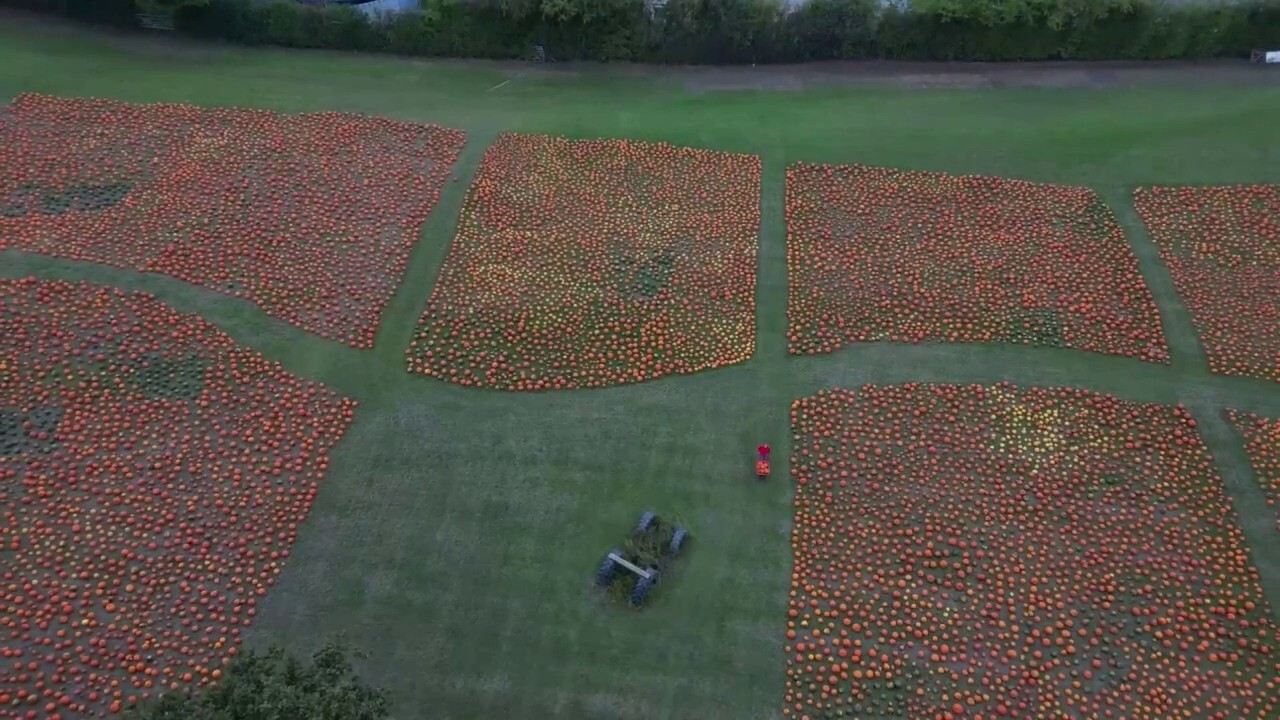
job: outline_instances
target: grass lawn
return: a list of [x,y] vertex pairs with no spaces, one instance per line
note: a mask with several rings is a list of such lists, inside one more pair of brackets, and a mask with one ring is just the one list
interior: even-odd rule
[[[1280,386],[1260,379],[1212,376],[1185,311],[1130,201],[1134,186],[1280,181],[1277,87],[954,89],[827,88],[798,91],[691,92],[673,78],[607,73],[513,75],[498,66],[205,46],[184,48],[64,28],[0,22],[0,101],[22,92],[271,108],[286,111],[340,110],[435,123],[468,131],[466,144],[369,350],[350,349],[273,320],[252,305],[164,277],[9,251],[0,252],[0,275],[79,279],[152,292],[181,311],[195,312],[300,376],[323,382],[361,403],[287,565],[259,615],[250,640],[310,649],[337,632],[372,655],[361,668],[371,680],[392,688],[399,718],[770,718],[780,713],[784,680],[783,638],[791,562],[790,402],[826,387],[917,381],[1066,385],[1144,402],[1183,403],[1194,412],[1231,495],[1274,613],[1280,610],[1280,543],[1237,436],[1221,414],[1224,407],[1280,418]],[[446,255],[467,187],[487,146],[505,131],[638,139],[758,155],[763,162],[756,354],[738,366],[609,389],[510,394],[461,387],[406,373],[404,354]],[[1160,310],[1172,360],[1166,365],[1070,350],[991,345],[863,343],[813,358],[787,356],[783,178],[786,165],[795,162],[861,163],[1083,185],[1097,190],[1118,216]],[[678,515],[694,534],[686,557],[652,608],[637,614],[596,601],[591,576],[604,550],[620,542],[643,509]],[[776,446],[773,480],[754,481],[752,450],[760,441]]]

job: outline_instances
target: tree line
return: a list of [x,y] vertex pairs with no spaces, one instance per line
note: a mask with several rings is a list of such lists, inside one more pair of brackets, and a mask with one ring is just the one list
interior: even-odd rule
[[1169,2],[1165,0],[813,0],[798,3],[773,0],[422,0],[418,11],[372,18],[351,5],[303,3],[287,0],[0,0],[4,4],[55,11],[93,21],[131,24],[141,5],[172,12],[178,32],[247,44],[380,52],[432,57],[531,58],[537,52],[547,59],[706,64],[770,63],[846,59],[978,61],[1199,59],[1248,56],[1250,51],[1280,43],[1280,0]]

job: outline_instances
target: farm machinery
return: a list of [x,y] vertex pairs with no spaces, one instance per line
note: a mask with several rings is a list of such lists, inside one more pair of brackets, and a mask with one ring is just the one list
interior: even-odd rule
[[608,588],[620,583],[632,607],[638,608],[644,606],[654,588],[662,576],[669,562],[678,556],[686,544],[689,534],[686,528],[662,519],[652,512],[646,511],[641,516],[635,528],[621,547],[610,550],[603,559],[595,577],[596,587]]

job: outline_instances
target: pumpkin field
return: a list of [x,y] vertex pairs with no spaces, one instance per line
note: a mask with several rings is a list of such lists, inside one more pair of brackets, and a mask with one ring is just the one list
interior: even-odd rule
[[1222,187],[1142,187],[1134,194],[1137,206],[1202,337],[1211,370],[1230,375],[1250,375],[1280,382],[1280,306],[1274,301],[1280,294],[1280,184]]
[[[395,720],[492,718],[884,720],[1107,719],[1269,720],[1280,716],[1280,235],[1280,172],[1271,161],[1279,99],[1270,89],[1167,82],[1112,88],[856,86],[712,89],[632,68],[447,63],[203,44],[50,25],[0,22],[0,720],[117,718],[165,693],[207,692],[244,650],[278,644],[303,655],[338,637],[359,651],[359,676],[390,691]],[[666,559],[639,609],[619,594],[656,569]],[[617,589],[597,588],[602,557]],[[758,476],[758,446],[773,450]]]
[[1186,409],[1134,403],[1072,389],[915,384],[822,392],[794,403],[795,561],[788,624],[787,716],[838,717],[841,710],[870,717],[1204,717],[1267,718],[1280,711],[1280,637],[1219,477]]
[[760,162],[757,157],[624,141],[575,141],[538,136],[502,135],[485,154],[460,221],[461,225],[409,352],[409,370],[470,386],[515,390],[594,388],[725,366],[748,360],[754,351],[755,265],[759,219]]
[[0,246],[166,274],[197,285],[249,299],[267,312],[305,330],[358,347],[371,347],[381,310],[392,293],[420,228],[436,199],[466,136],[460,131],[337,113],[290,115],[254,110],[165,105],[132,105],[106,100],[83,100],[24,94],[11,102],[0,163],[4,196],[0,201]]
[[235,653],[256,612],[257,603],[277,577],[319,488],[331,449],[348,427],[355,404],[313,382],[298,379],[194,316],[176,314],[150,296],[66,281],[0,280],[0,304],[7,334],[3,359],[8,375],[2,385],[6,528],[0,542],[6,552],[5,626],[13,646],[7,648],[3,703],[78,716],[115,712],[161,690],[176,691],[217,680],[223,660]]
[[830,352],[849,342],[1004,342],[1072,348],[1127,356],[1153,362],[1169,362],[1156,308],[1118,223],[1096,193],[1088,189],[1035,184],[988,177],[960,177],[877,168],[799,164],[788,169],[787,194],[790,344],[793,354]]

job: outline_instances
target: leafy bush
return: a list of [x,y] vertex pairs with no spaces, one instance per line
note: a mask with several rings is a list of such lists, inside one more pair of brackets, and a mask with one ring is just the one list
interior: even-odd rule
[[292,2],[274,2],[265,4],[261,11],[260,21],[265,27],[265,35],[270,43],[293,47],[308,47],[308,21],[320,12],[315,8],[308,6],[301,6]]
[[132,720],[288,720],[298,718],[313,720],[380,720],[389,716],[390,706],[385,690],[366,685],[355,676],[348,657],[349,651],[343,644],[331,642],[314,654],[309,663],[304,663],[275,647],[264,653],[245,652],[236,657],[228,667],[224,678],[205,691],[192,695],[170,694],[151,704],[142,705],[127,716]]
[[174,13],[175,25],[178,30],[198,37],[223,39],[246,44],[266,43],[268,39],[265,33],[266,26],[250,0],[215,0],[206,5],[181,7]]
[[879,29],[881,17],[879,0],[810,0],[788,16],[787,21],[794,35],[797,60],[862,59],[876,56],[876,36]]

